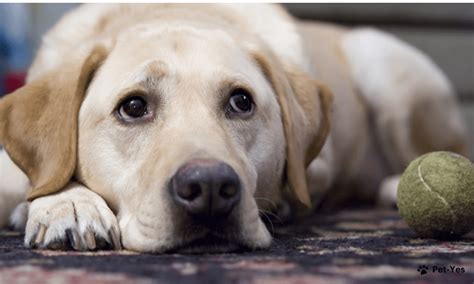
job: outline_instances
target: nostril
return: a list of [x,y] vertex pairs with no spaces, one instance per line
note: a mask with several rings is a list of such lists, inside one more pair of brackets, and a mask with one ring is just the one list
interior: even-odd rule
[[178,189],[178,196],[186,200],[191,201],[195,199],[201,195],[202,193],[201,185],[198,183],[192,183],[187,186],[182,187]]
[[235,196],[238,190],[236,185],[232,184],[224,184],[221,188],[219,192],[220,196],[223,198],[227,199],[231,198]]

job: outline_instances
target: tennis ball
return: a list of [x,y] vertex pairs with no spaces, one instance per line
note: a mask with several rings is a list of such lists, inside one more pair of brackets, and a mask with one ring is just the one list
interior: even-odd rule
[[449,152],[432,152],[419,157],[410,163],[403,174],[398,187],[397,205],[401,216],[410,227],[421,237],[441,239],[457,238],[471,230],[474,226],[474,166],[469,160],[457,154]]

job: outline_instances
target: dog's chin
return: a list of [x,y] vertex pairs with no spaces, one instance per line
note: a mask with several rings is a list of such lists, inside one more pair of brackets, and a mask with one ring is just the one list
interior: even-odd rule
[[213,254],[233,252],[238,252],[250,250],[247,246],[243,245],[239,242],[211,234],[204,235],[206,236],[198,238],[186,243],[179,246],[168,251],[170,253],[196,254]]

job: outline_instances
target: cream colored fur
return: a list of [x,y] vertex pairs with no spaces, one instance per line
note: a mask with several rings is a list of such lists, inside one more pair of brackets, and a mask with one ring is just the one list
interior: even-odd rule
[[[194,158],[213,158],[228,163],[238,174],[244,186],[242,199],[237,208],[234,238],[240,245],[252,248],[269,247],[272,238],[259,216],[259,210],[274,211],[287,207],[287,202],[309,204],[313,207],[331,203],[331,198],[351,193],[364,198],[374,196],[383,180],[392,174],[398,174],[410,159],[426,151],[446,148],[463,152],[465,134],[451,86],[439,69],[419,51],[379,31],[371,30],[351,30],[327,24],[296,22],[279,7],[270,5],[83,5],[66,15],[44,38],[28,76],[28,83],[33,84],[46,72],[59,72],[72,51],[81,59],[98,45],[105,46],[107,54],[89,85],[78,114],[77,158],[74,175],[79,183],[71,183],[53,193],[36,192],[29,211],[25,244],[45,247],[64,238],[66,229],[74,230],[82,245],[75,249],[94,249],[88,238],[90,231],[112,243],[111,231],[117,231],[125,248],[140,251],[164,252],[205,235],[205,231],[188,234],[182,213],[176,209],[166,190],[167,181],[182,164]],[[131,126],[120,124],[112,114],[121,98],[134,90],[149,93],[157,103],[153,123]],[[224,94],[218,92],[235,84],[242,84],[252,89],[258,110],[251,121],[228,121],[219,110]],[[11,205],[19,203],[22,198],[10,197],[12,192],[23,198],[26,191],[25,180],[4,152],[0,152],[1,172],[19,174],[18,183],[0,179],[0,202]],[[28,206],[24,204],[15,212],[13,223],[20,227]],[[397,181],[384,182],[384,196],[392,197]],[[427,137],[414,136],[412,128],[421,126],[426,129]],[[422,109],[428,119],[439,115],[448,120],[424,119],[414,115]],[[3,225],[14,207],[2,207]],[[328,137],[324,127],[329,127],[329,108],[331,108],[331,129]],[[420,75],[420,81],[406,80]]]

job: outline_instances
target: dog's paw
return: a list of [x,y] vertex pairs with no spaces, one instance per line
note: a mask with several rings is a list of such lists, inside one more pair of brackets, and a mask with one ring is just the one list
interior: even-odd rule
[[386,178],[382,182],[379,189],[377,200],[377,205],[382,208],[388,209],[392,209],[397,208],[397,196],[398,186],[400,179],[401,175],[395,175]]
[[22,202],[16,206],[9,218],[9,222],[11,229],[15,230],[16,231],[24,231],[27,223],[29,207],[30,203],[28,202]]
[[121,249],[120,234],[116,217],[104,201],[100,196],[81,185],[75,184],[70,184],[61,192],[57,194],[38,198],[31,202],[25,233],[25,247],[33,248],[87,250],[106,249]]

